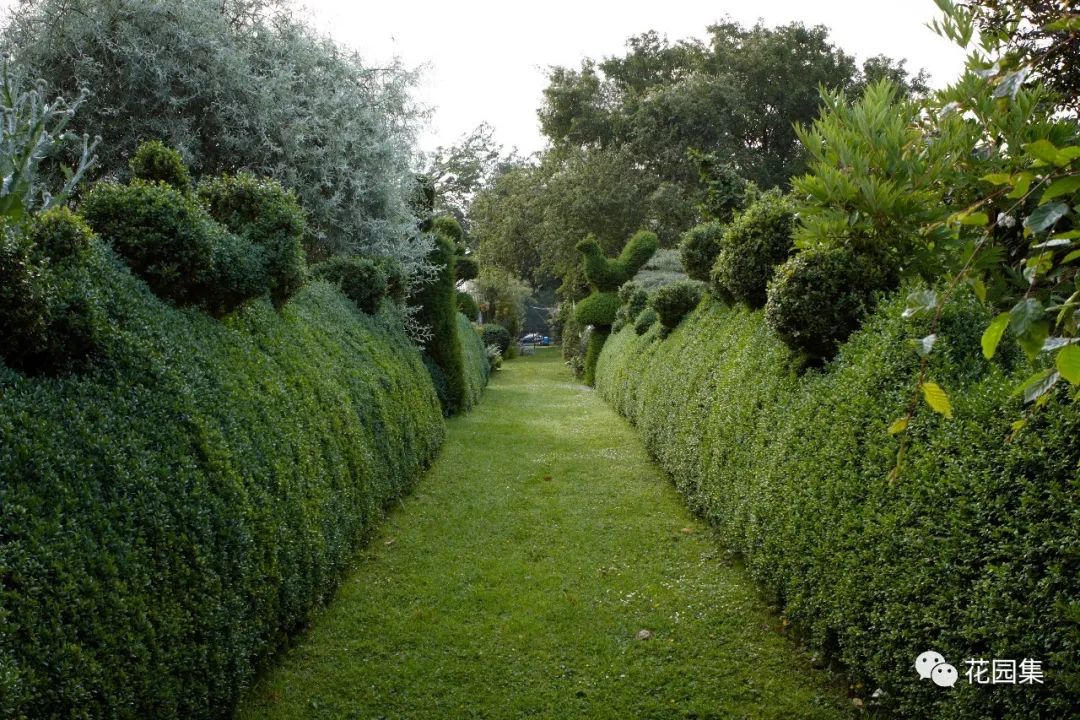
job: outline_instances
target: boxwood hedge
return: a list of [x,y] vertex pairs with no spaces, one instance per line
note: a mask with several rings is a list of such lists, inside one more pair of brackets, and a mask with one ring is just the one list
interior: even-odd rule
[[261,664],[330,592],[388,505],[407,490],[438,449],[445,433],[439,404],[418,352],[388,317],[363,315],[328,282],[305,286],[280,313],[262,298],[219,322],[194,309],[179,309],[159,300],[108,250],[93,256],[96,290],[108,315],[99,358],[83,373],[61,377],[28,377],[0,364],[0,718],[226,718]]
[[457,316],[457,326],[463,353],[465,377],[465,408],[470,408],[477,404],[490,376],[491,368],[487,353],[486,347],[479,332],[465,315],[459,312]]
[[[695,509],[717,526],[719,533],[814,648],[845,666],[864,700],[902,717],[967,718],[982,717],[1051,718],[1071,716],[1079,706],[1080,600],[1080,413],[1063,392],[1035,414],[1024,432],[1005,442],[1022,408],[1009,391],[1030,368],[1014,355],[987,364],[979,351],[979,333],[986,319],[975,301],[957,303],[945,313],[929,372],[952,396],[955,417],[949,421],[924,408],[910,424],[910,442],[900,476],[889,482],[899,443],[886,429],[905,412],[918,372],[918,359],[907,340],[927,332],[900,318],[906,291],[877,310],[823,369],[793,368],[792,354],[766,326],[761,312],[704,301],[666,340],[628,328],[610,338],[597,365],[597,387],[604,397],[638,426],[648,446]],[[1041,659],[1046,675],[1043,685],[970,685],[965,679],[966,658]],[[940,652],[959,669],[961,681],[949,690],[918,679],[914,659],[929,648]]]

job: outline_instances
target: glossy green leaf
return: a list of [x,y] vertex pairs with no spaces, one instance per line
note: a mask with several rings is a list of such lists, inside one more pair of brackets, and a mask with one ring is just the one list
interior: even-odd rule
[[1024,227],[1034,233],[1041,232],[1049,228],[1068,213],[1069,206],[1061,202],[1055,202],[1038,207],[1038,208],[1024,220]]
[[1028,332],[1033,325],[1045,316],[1045,310],[1043,304],[1036,298],[1025,298],[1016,303],[1009,313],[1009,325],[1016,335],[1021,336]]
[[993,320],[984,332],[981,340],[982,350],[985,358],[989,359],[993,358],[1004,332],[1010,321],[1010,313],[1002,313]]
[[1030,156],[1042,161],[1047,164],[1054,165],[1058,164],[1058,149],[1049,140],[1041,139],[1023,146]]
[[1060,374],[1071,384],[1076,385],[1080,384],[1080,348],[1076,345],[1068,345],[1060,350],[1057,354],[1055,360],[1055,366]]
[[924,398],[928,405],[936,412],[951,420],[952,417],[952,406],[949,398],[945,391],[936,383],[927,382],[922,384],[922,390]]
[[1072,193],[1080,189],[1080,175],[1072,175],[1055,180],[1043,193],[1040,200],[1040,204],[1044,204],[1050,200],[1058,197]]

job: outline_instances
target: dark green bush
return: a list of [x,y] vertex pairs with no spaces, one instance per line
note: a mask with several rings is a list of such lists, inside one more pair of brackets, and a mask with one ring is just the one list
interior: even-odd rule
[[[921,406],[909,427],[909,444],[900,474],[890,483],[899,443],[886,429],[906,412],[920,363],[907,340],[928,333],[930,319],[902,320],[906,289],[876,311],[823,370],[792,373],[790,353],[768,328],[761,313],[708,300],[663,344],[625,330],[607,342],[597,368],[597,391],[635,423],[649,448],[696,511],[705,516],[813,648],[846,666],[865,703],[892,718],[1070,718],[1080,704],[1075,662],[1080,646],[1076,621],[1080,536],[1080,493],[1076,492],[1080,462],[1080,414],[1064,390],[1053,397],[1009,443],[1010,424],[1024,411],[1010,390],[1032,370],[1021,357],[1006,358],[1006,367],[986,363],[977,349],[988,312],[966,297],[947,307],[927,373],[952,396],[954,417],[950,421]],[[1044,686],[996,685],[990,688],[966,686],[964,658],[1041,658],[1048,675]],[[912,662],[931,647],[959,668],[962,682],[948,692],[916,677]]]
[[425,353],[440,370],[445,380],[445,393],[440,397],[445,415],[449,416],[468,409],[462,342],[458,332],[457,292],[455,285],[455,254],[453,240],[441,233],[434,233],[435,246],[428,258],[429,262],[440,269],[434,281],[422,287],[413,299],[420,309],[415,317],[419,323],[429,328],[432,334],[425,346]]
[[690,311],[694,309],[700,301],[703,293],[703,286],[700,282],[689,280],[683,280],[663,287],[656,291],[649,299],[650,308],[654,309],[661,324],[669,330],[674,329]]
[[40,379],[18,375],[0,363],[0,499],[0,716],[16,718],[227,718],[264,660],[310,621],[312,609],[328,598],[387,508],[399,500],[437,451],[445,432],[434,390],[417,352],[398,326],[360,314],[332,286],[310,283],[282,313],[263,300],[251,304],[222,324],[200,313],[177,311],[152,296],[109,250],[90,254],[89,278],[107,313],[102,357],[80,376]]
[[458,290],[457,295],[457,306],[459,311],[471,322],[476,322],[479,318],[480,313],[478,304],[471,294],[467,292]]
[[93,238],[93,232],[84,220],[66,207],[57,207],[35,215],[30,219],[27,230],[28,236],[38,251],[54,261],[77,262],[84,259],[90,249]]
[[892,275],[873,259],[843,247],[809,249],[799,253],[779,267],[769,287],[765,316],[768,323],[789,347],[813,357],[824,358],[831,357],[842,342],[858,328],[863,317],[873,307],[876,294],[893,285]]
[[456,256],[455,264],[457,280],[461,281],[472,280],[478,277],[479,273],[479,262],[471,255],[462,255],[460,254]]
[[509,332],[504,326],[493,323],[489,323],[481,326],[480,331],[480,336],[484,346],[495,345],[499,347],[501,352],[505,357],[513,340]]
[[401,262],[394,258],[388,257],[379,257],[376,262],[383,272],[386,279],[387,295],[393,302],[400,304],[406,300],[408,279],[406,271]]
[[579,324],[583,326],[593,325],[609,328],[613,323],[621,304],[617,292],[600,292],[590,295],[577,303],[575,311],[575,316]]
[[648,304],[648,293],[636,283],[632,281],[623,285],[620,289],[618,295],[621,304],[617,312],[612,328],[613,332],[618,332],[623,327],[634,320]]
[[129,184],[99,183],[84,198],[80,210],[92,228],[116,250],[157,295],[181,306],[199,306],[214,314],[225,314],[246,301],[265,293],[269,288],[264,251],[237,237],[213,220],[197,199],[186,196],[171,186],[136,180]]
[[182,193],[190,192],[192,185],[190,173],[183,161],[180,153],[158,140],[142,142],[129,163],[133,178],[153,183],[160,182],[170,185]]
[[714,264],[709,278],[717,297],[724,297],[724,292],[755,309],[765,306],[768,283],[773,276],[775,267],[787,259],[793,246],[792,234],[794,227],[795,213],[791,199],[774,190],[765,193],[744,211],[736,215],[724,232],[721,249]]
[[305,218],[294,193],[285,190],[276,180],[256,177],[248,172],[205,179],[199,184],[198,193],[214,219],[233,233],[261,250],[272,299],[279,308],[300,289],[305,279],[306,267],[302,241],[306,230]]
[[708,282],[712,268],[721,250],[725,224],[714,221],[695,226],[683,234],[679,247],[681,263],[686,273],[691,279]]
[[634,322],[634,330],[637,335],[643,335],[655,324],[659,321],[659,317],[656,311],[651,307],[646,307],[637,317]]
[[370,315],[378,313],[381,301],[388,293],[387,279],[381,266],[374,259],[343,255],[333,257],[313,267],[312,274],[316,277],[327,281],[339,287],[344,295],[350,299],[361,310]]
[[52,290],[48,271],[35,260],[33,242],[18,227],[9,225],[0,218],[0,354],[13,367],[22,367],[25,359],[44,349],[49,316]]
[[466,408],[474,406],[479,402],[483,391],[489,379],[492,367],[488,357],[486,346],[474,325],[460,312],[457,317],[457,327],[462,346],[464,360],[466,389]]

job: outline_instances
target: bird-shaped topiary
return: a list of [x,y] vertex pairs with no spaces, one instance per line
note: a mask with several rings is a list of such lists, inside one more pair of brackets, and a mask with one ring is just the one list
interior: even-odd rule
[[648,231],[639,231],[632,236],[618,257],[613,259],[606,257],[596,239],[591,235],[578,243],[577,248],[584,256],[584,272],[594,292],[576,305],[575,318],[582,325],[592,325],[586,357],[585,372],[585,381],[589,386],[594,383],[596,361],[603,345],[611,330],[617,311],[621,304],[617,294],[618,288],[633,277],[652,256],[658,247],[657,235]]

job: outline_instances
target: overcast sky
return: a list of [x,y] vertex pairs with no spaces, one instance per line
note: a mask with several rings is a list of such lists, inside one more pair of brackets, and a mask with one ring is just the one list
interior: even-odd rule
[[311,21],[343,42],[360,50],[369,61],[379,62],[398,55],[408,66],[428,66],[418,98],[434,110],[430,128],[420,141],[424,150],[451,143],[485,120],[494,126],[498,140],[527,154],[544,146],[536,117],[548,65],[577,66],[582,58],[621,54],[626,38],[653,29],[673,39],[705,36],[705,27],[727,15],[747,25],[761,18],[768,26],[797,21],[828,26],[832,41],[861,60],[880,53],[908,60],[909,70],[928,69],[936,88],[956,78],[963,64],[963,52],[924,26],[939,13],[932,0],[717,0],[661,0],[637,1],[546,0],[542,2],[393,0],[375,3],[350,0],[302,0],[309,9]]

